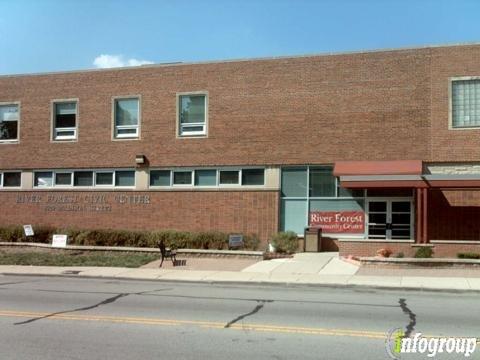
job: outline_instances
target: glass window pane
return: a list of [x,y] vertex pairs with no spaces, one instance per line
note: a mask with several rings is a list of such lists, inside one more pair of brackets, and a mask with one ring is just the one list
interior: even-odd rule
[[53,184],[53,173],[51,172],[35,172],[34,179],[34,186],[39,187],[51,187]]
[[403,202],[396,201],[392,202],[392,212],[410,212],[411,210],[411,206],[410,202]]
[[282,171],[282,197],[307,197],[307,168],[283,168]]
[[307,200],[291,200],[283,199],[281,205],[281,231],[293,231],[299,234],[303,235],[307,222]]
[[205,123],[205,95],[181,95],[180,98],[180,113],[179,115],[181,124],[186,123]]
[[19,119],[18,105],[0,105],[0,122],[18,121]]
[[216,177],[217,171],[215,170],[195,170],[195,185],[198,186],[215,186],[216,184]]
[[18,136],[18,122],[19,118],[18,105],[0,105],[0,140],[17,140]]
[[135,184],[135,171],[116,171],[115,174],[115,186],[134,186]]
[[455,127],[475,127],[480,126],[480,79],[474,79],[470,80],[456,80],[452,82],[452,125]]
[[310,168],[310,180],[309,178],[310,196],[313,197],[335,197],[336,179],[333,175],[333,168]]
[[93,172],[91,171],[76,171],[74,174],[74,186],[93,186]]
[[72,183],[72,173],[56,173],[55,176],[55,184],[58,185],[71,185]]
[[170,170],[153,170],[151,171],[150,172],[150,186],[170,186]]
[[264,169],[243,169],[242,172],[242,185],[264,185]]
[[96,185],[104,186],[107,185],[113,185],[113,172],[96,172]]
[[220,171],[220,176],[219,183],[224,185],[229,184],[239,184],[239,171],[237,170],[222,170],[224,171]]
[[115,125],[138,125],[139,109],[139,99],[122,99],[115,101]]
[[76,114],[76,102],[67,102],[63,103],[56,103],[55,106],[55,111],[57,115],[67,115]]
[[364,190],[362,189],[349,189],[343,188],[339,186],[338,189],[338,197],[364,197]]
[[175,171],[173,174],[173,184],[176,185],[191,185],[192,183],[192,172],[190,171]]
[[3,186],[6,187],[20,187],[21,185],[21,173],[19,172],[5,172],[3,175]]

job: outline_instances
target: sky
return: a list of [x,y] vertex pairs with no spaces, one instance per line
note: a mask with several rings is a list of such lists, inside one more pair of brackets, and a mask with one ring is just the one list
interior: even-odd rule
[[480,42],[480,0],[256,0],[131,0],[0,0],[0,74],[30,73],[139,65],[153,63],[184,62],[311,54],[473,42]]

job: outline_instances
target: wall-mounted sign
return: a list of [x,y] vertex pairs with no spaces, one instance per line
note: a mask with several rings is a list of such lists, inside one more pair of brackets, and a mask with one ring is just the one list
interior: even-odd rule
[[23,225],[25,236],[34,236],[34,232],[32,226],[33,225]]
[[58,234],[54,234],[52,238],[52,247],[66,247],[67,243],[67,235]]
[[363,234],[365,231],[365,213],[362,211],[315,211],[309,213],[309,226],[316,226],[321,228],[323,233],[327,233],[338,234],[342,233],[353,234]]

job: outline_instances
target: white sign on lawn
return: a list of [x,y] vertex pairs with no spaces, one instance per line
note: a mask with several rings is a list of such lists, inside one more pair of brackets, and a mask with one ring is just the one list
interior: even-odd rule
[[55,234],[52,239],[52,247],[66,247],[67,243],[67,235]]
[[34,232],[32,226],[33,225],[23,225],[25,236],[34,236]]

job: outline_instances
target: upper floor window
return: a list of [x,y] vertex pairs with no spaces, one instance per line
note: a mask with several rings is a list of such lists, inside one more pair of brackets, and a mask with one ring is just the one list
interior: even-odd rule
[[139,138],[139,125],[140,117],[139,102],[139,98],[125,98],[121,99],[114,99],[114,138],[122,139],[127,138]]
[[19,108],[18,104],[4,104],[0,106],[0,142],[18,141],[18,134],[19,112]]
[[189,95],[181,95],[177,98],[179,102],[178,107],[179,111],[178,118],[179,127],[178,132],[179,136],[190,136],[207,135],[207,96],[204,94],[191,94]]
[[21,186],[21,172],[17,171],[12,171],[14,172],[0,172],[0,188],[7,188],[11,187],[16,188]]
[[53,139],[56,140],[75,140],[77,137],[77,102],[73,101],[71,102],[57,102],[53,104],[54,110]]
[[452,128],[459,128],[480,127],[480,77],[479,79],[461,80],[453,80],[452,83]]

